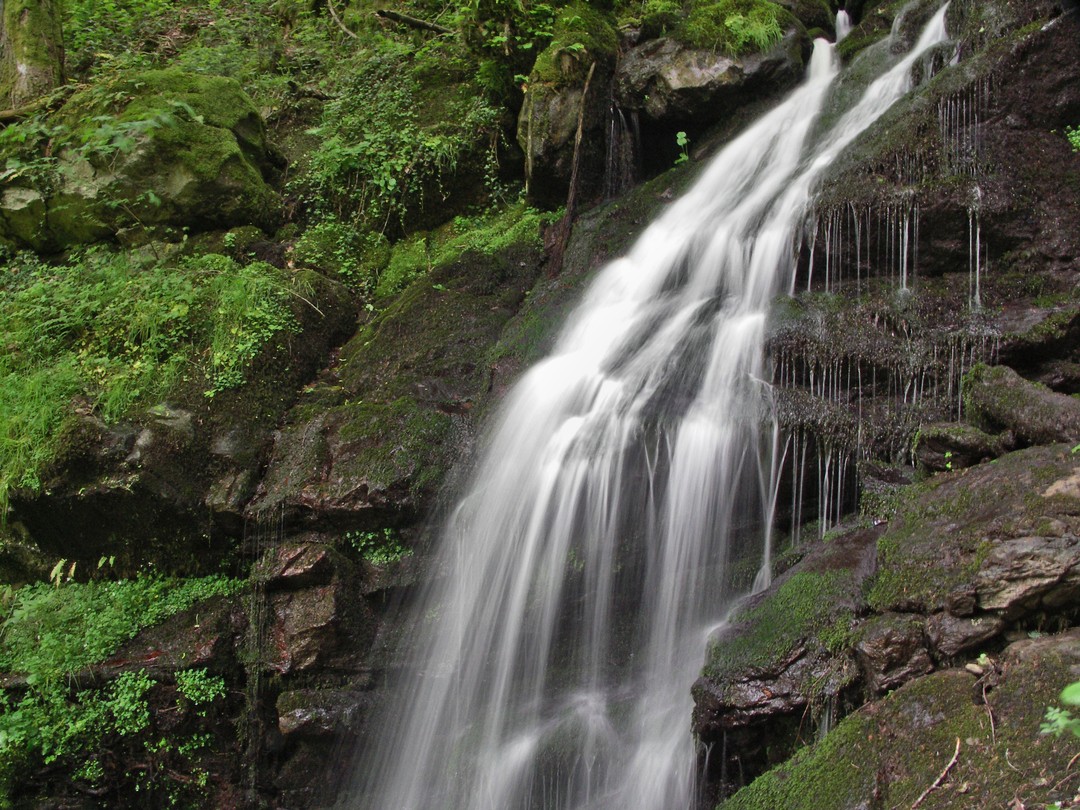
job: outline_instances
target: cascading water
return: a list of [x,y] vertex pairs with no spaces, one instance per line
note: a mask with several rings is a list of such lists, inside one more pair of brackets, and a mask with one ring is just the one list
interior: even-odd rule
[[911,52],[872,84],[855,107],[816,140],[809,135],[837,70],[830,44],[818,40],[805,84],[725,149],[691,191],[646,230],[629,255],[604,268],[565,329],[553,355],[530,370],[509,395],[468,491],[444,527],[434,580],[416,610],[413,657],[344,806],[375,810],[555,808],[685,809],[694,804],[696,751],[690,734],[691,684],[699,671],[707,636],[736,596],[725,584],[725,566],[735,553],[763,559],[756,587],[769,583],[769,519],[774,489],[775,430],[770,435],[769,378],[763,345],[767,310],[773,297],[792,284],[797,242],[814,183],[839,152],[908,89],[911,64],[945,35],[943,9],[936,14]]

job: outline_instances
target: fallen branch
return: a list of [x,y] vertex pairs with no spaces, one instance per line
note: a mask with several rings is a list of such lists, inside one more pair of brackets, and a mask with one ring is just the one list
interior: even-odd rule
[[929,795],[940,786],[950,771],[957,763],[961,745],[961,740],[957,736],[955,752],[952,757],[944,769],[934,782],[919,796],[912,806],[910,810],[916,810]]
[[327,0],[327,7],[333,20],[340,29],[351,38],[358,39],[357,35],[345,26],[345,25],[339,16],[334,6],[333,0]]
[[374,14],[379,18],[399,23],[413,28],[430,31],[441,34],[448,34],[453,33],[453,30],[444,26],[387,9],[375,10]]
[[565,251],[571,231],[576,204],[581,145],[583,137],[583,126],[589,89],[596,65],[595,60],[589,67],[582,93],[575,137],[571,172],[568,195],[563,218],[554,227],[554,245],[549,257],[549,273],[553,278],[561,272]]
[[986,684],[985,681],[982,685],[982,695],[985,707],[989,718],[992,735],[992,743],[996,746],[996,725],[992,709],[987,699],[986,688]]

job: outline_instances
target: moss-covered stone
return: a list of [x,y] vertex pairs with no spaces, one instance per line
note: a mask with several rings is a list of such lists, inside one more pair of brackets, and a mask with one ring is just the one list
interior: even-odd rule
[[973,367],[964,378],[963,389],[968,418],[993,430],[1010,430],[1021,442],[1033,444],[1080,441],[1080,400],[1051,391],[1043,385],[1026,381],[1008,367],[980,364]]
[[257,511],[286,507],[294,515],[341,522],[365,528],[411,521],[432,498],[468,436],[473,408],[483,399],[492,379],[485,355],[537,276],[542,258],[538,214],[517,209],[489,229],[472,230],[464,223],[454,226],[460,232],[420,235],[410,242],[413,262],[406,263],[403,250],[398,260],[418,277],[341,349],[338,363],[316,384],[309,388],[282,428]]
[[[251,224],[272,230],[280,217],[280,199],[266,182],[274,177],[276,156],[266,139],[264,124],[255,107],[234,80],[167,70],[150,71],[74,94],[50,121],[61,133],[55,186],[5,193],[5,211],[0,218],[0,237],[22,246],[46,251],[96,240],[125,229],[164,226],[196,230]],[[26,196],[37,193],[46,210],[38,222],[29,222],[17,213],[37,204]]]
[[[930,612],[944,609],[956,593],[972,589],[985,588],[986,594],[972,598],[998,610],[1009,610],[996,596],[997,587],[990,576],[984,581],[980,571],[1009,549],[1014,539],[1042,535],[1047,562],[1056,556],[1054,538],[1076,522],[1069,512],[1077,506],[1077,495],[1066,484],[1051,490],[1056,481],[1071,481],[1080,462],[1062,445],[1010,453],[993,462],[918,483],[904,493],[896,515],[878,545],[879,571],[866,597],[872,609]],[[1039,587],[1033,592],[1015,597],[1018,604],[1037,610]],[[1017,572],[1009,577],[1035,585],[1040,577],[1034,572]],[[1045,583],[1042,587],[1053,591],[1053,583]],[[1070,589],[1068,581],[1062,581],[1060,587]]]
[[[792,759],[754,781],[719,806],[725,810],[762,810],[780,807],[813,810],[884,806],[910,806],[921,798],[921,807],[935,808],[1004,806],[1016,800],[1027,806],[1050,806],[1053,801],[1071,799],[1070,782],[1060,778],[1075,750],[1075,740],[1042,736],[1039,731],[1043,708],[1053,703],[1062,685],[1077,677],[1080,641],[1075,630],[1071,634],[1015,643],[1004,654],[1000,669],[984,681],[985,706],[972,695],[981,693],[973,675],[961,670],[942,671],[917,680],[849,716],[816,745],[801,750]],[[936,791],[931,789],[940,776]]]

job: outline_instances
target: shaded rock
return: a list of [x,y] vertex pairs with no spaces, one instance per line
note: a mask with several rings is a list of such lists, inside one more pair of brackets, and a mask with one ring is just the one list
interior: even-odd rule
[[93,669],[96,676],[110,679],[121,672],[144,669],[156,677],[171,677],[177,670],[200,667],[219,673],[234,671],[238,666],[237,654],[247,626],[247,619],[236,600],[218,598],[205,601],[190,609],[174,615],[159,624],[142,631],[115,654]]
[[264,583],[267,590],[293,590],[329,584],[335,572],[335,566],[332,549],[327,545],[308,542],[291,542],[276,547],[267,552],[257,565],[253,575]]
[[365,709],[364,692],[356,689],[301,689],[283,692],[277,697],[278,729],[286,737],[331,737],[355,733],[360,726]]
[[270,630],[270,653],[266,668],[283,675],[309,670],[326,661],[335,650],[338,640],[337,629],[340,622],[340,610],[338,589],[332,586],[321,586],[300,591],[275,594],[270,599],[270,606],[274,616]]
[[805,54],[809,52],[810,42],[803,30],[791,29],[779,44],[766,53],[754,53],[739,57],[731,57],[715,51],[692,48],[669,38],[651,40],[633,49],[621,59],[615,77],[615,100],[623,109],[637,111],[649,121],[672,123],[692,122],[697,126],[722,119],[753,98],[786,90],[802,79]]
[[611,20],[588,5],[578,2],[561,11],[555,23],[553,40],[538,56],[528,82],[517,125],[517,141],[525,155],[525,171],[529,201],[545,207],[556,208],[566,203],[573,171],[576,135],[580,121],[582,133],[578,157],[578,200],[593,199],[603,191],[606,152],[605,141],[609,115],[609,88],[615,66],[618,42]]
[[[1070,801],[1076,783],[1055,776],[1064,772],[1075,751],[1075,741],[1039,734],[1045,706],[1055,704],[1062,685],[1080,677],[1080,631],[1010,644],[1001,659],[999,674],[987,679],[985,706],[974,676],[958,668],[918,678],[847,717],[822,740],[753,782],[720,805],[721,810],[780,807],[790,810],[850,810],[883,806],[911,807],[922,796],[920,808],[944,810],[956,807],[1052,806],[1055,801]],[[926,792],[940,775],[938,789]]]
[[256,516],[284,511],[287,521],[325,522],[358,530],[411,523],[433,496],[471,430],[473,404],[486,396],[491,379],[486,355],[539,272],[543,255],[538,234],[495,255],[468,253],[413,283],[385,310],[342,348],[339,362],[321,383],[307,391],[276,434],[271,462],[249,513]]
[[1005,621],[1002,617],[994,615],[985,615],[974,617],[959,617],[943,611],[928,618],[926,625],[926,635],[936,655],[945,658],[952,658],[965,651],[976,648],[998,635],[1005,628]]
[[988,366],[979,364],[972,369],[964,379],[964,393],[968,408],[968,417],[984,424],[993,429],[1012,431],[1020,441],[1029,444],[1044,444],[1080,441],[1080,400],[1051,391],[1043,385],[1028,382],[1006,366]]
[[693,729],[705,743],[727,741],[730,761],[709,764],[718,772],[730,767],[749,776],[762,772],[796,742],[802,713],[815,701],[842,698],[859,678],[858,666],[846,649],[856,612],[862,608],[861,586],[873,574],[877,530],[858,530],[813,548],[802,562],[776,580],[768,590],[747,600],[711,643],[704,670],[692,689],[694,700]]
[[868,687],[873,692],[879,694],[933,670],[933,665],[923,643],[923,623],[915,618],[898,614],[884,614],[870,619],[860,625],[854,650]]
[[1010,436],[992,436],[972,426],[958,423],[936,423],[919,428],[915,442],[915,454],[919,464],[924,469],[936,472],[965,468],[998,457],[1011,447]]

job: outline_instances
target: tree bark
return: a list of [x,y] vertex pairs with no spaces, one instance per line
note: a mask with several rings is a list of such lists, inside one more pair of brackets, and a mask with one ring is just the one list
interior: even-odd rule
[[0,106],[17,109],[45,95],[63,83],[63,44],[59,3],[55,0],[0,0]]

